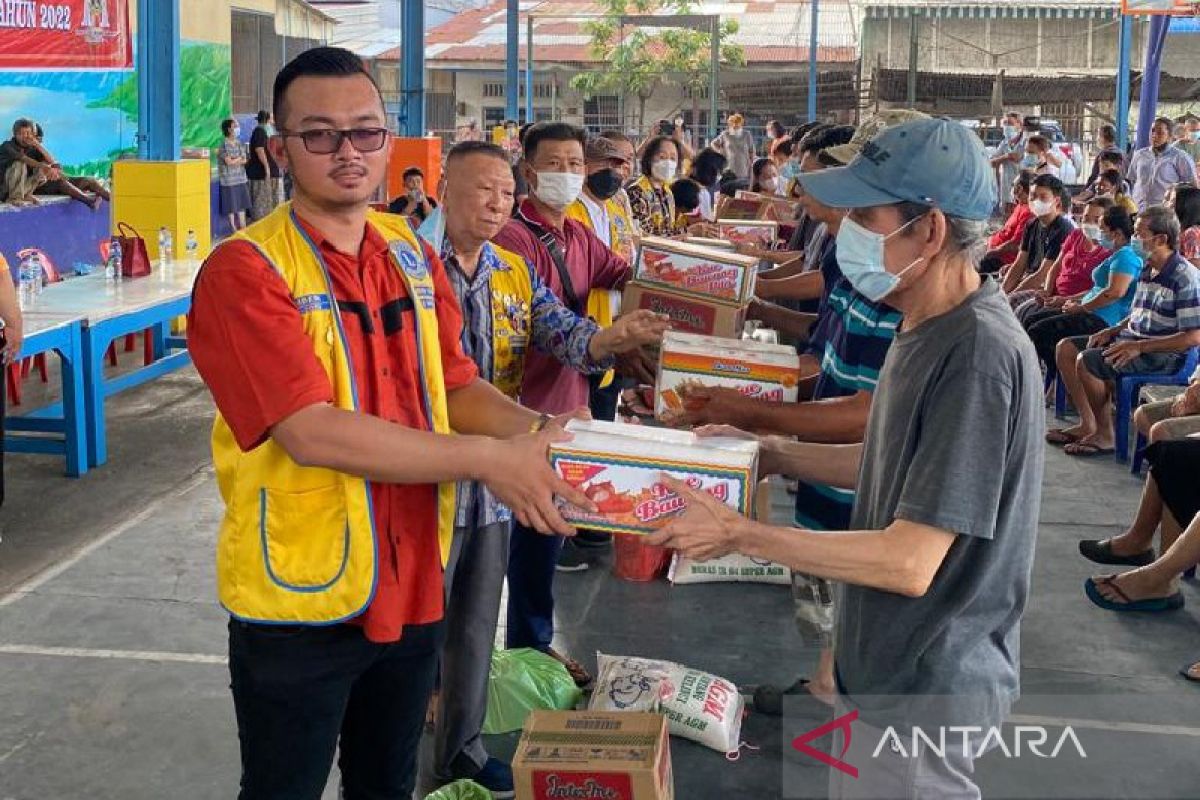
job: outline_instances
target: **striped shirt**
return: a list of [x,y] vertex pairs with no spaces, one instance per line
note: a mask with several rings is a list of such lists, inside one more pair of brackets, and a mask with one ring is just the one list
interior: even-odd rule
[[[462,311],[461,345],[465,355],[476,363],[481,379],[490,382],[494,379],[493,320],[491,277],[494,272],[511,269],[498,256],[490,243],[484,243],[475,272],[467,277],[447,236],[443,240],[440,255]],[[588,349],[592,338],[599,329],[595,323],[570,311],[542,281],[534,270],[529,269],[532,285],[532,299],[530,313],[530,341],[536,347],[570,368],[583,373],[604,373],[616,360],[610,357],[597,363],[592,360]],[[458,528],[473,525],[480,527],[511,520],[511,512],[480,483],[459,482],[456,524]],[[525,353],[517,353],[514,346],[514,356],[523,358]]]
[[[874,392],[884,362],[901,320],[901,313],[882,302],[874,303],[859,294],[838,270],[839,275],[827,299],[825,316],[822,320],[824,339],[821,368],[812,399],[816,401],[853,395],[860,391]],[[798,525],[816,530],[844,530],[848,528],[855,497],[853,490],[800,482],[797,490],[795,520]]]
[[1165,266],[1156,273],[1148,265],[1142,270],[1131,309],[1128,326],[1121,334],[1121,338],[1128,339],[1159,338],[1200,328],[1200,271],[1175,252]]

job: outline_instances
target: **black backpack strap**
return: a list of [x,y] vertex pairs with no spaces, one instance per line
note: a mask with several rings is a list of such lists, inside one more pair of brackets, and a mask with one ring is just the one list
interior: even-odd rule
[[565,256],[558,242],[553,233],[532,222],[522,215],[518,215],[518,219],[535,235],[540,243],[548,250],[554,263],[563,287],[564,300],[569,308],[579,314],[583,313],[570,275],[565,262]]

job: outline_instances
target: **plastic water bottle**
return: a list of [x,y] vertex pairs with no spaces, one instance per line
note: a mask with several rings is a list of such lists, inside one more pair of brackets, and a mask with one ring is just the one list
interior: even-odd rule
[[185,246],[187,261],[189,268],[194,269],[198,266],[198,250],[199,244],[194,230],[188,229]]
[[113,283],[119,275],[122,256],[122,250],[119,238],[114,235],[110,240],[110,244],[109,257],[106,263],[105,272],[106,282]]
[[30,255],[33,281],[33,292],[35,299],[41,296],[46,280],[44,264],[39,253],[35,252]]
[[165,226],[160,228],[158,235],[159,257],[161,267],[166,267],[173,257],[173,240],[170,230]]
[[35,279],[33,258],[27,255],[20,260],[19,267],[19,289],[18,298],[21,309],[30,309],[37,298],[34,288]]

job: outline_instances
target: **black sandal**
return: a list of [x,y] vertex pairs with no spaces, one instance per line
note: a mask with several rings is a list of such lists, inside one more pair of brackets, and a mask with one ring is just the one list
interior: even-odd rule
[[1154,562],[1155,554],[1153,548],[1132,556],[1123,556],[1114,554],[1112,550],[1112,539],[1103,540],[1081,540],[1078,545],[1080,553],[1086,558],[1096,563],[1108,565],[1129,566],[1139,567],[1148,565]]
[[810,679],[801,677],[789,687],[785,688],[767,684],[754,687],[752,695],[754,710],[765,715],[778,717],[783,716],[785,698],[790,697],[798,698],[789,710],[804,717],[826,718],[831,713],[832,707],[822,702],[806,688]]

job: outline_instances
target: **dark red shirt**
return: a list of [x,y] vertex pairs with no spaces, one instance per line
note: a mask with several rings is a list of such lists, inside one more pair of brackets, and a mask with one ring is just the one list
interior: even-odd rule
[[[188,345],[195,364],[241,448],[247,452],[265,442],[273,426],[311,404],[333,402],[333,388],[302,326],[302,318],[284,281],[249,244],[234,240],[220,245],[205,263],[196,284],[188,329]],[[357,256],[340,252],[313,227],[301,222],[326,262],[339,305],[358,391],[361,412],[414,429],[429,429],[422,402],[413,309],[401,304],[398,318],[384,309],[408,298],[405,282],[391,262],[384,238],[369,226]],[[436,488],[432,485],[400,485],[372,482],[371,495],[379,548],[377,588],[369,608],[356,621],[373,642],[398,641],[405,625],[435,622],[443,616],[443,580],[437,536]],[[433,275],[446,389],[451,392],[477,378],[476,364],[464,356],[458,341],[463,319],[439,258],[422,242]]]
[[[517,212],[553,235],[562,249],[564,258],[580,307],[571,309],[585,315],[588,295],[591,289],[621,289],[629,277],[630,265],[606,246],[587,226],[567,217],[562,231],[555,230],[527,200]],[[527,354],[525,371],[520,397],[522,405],[544,413],[557,414],[588,406],[589,392],[588,377],[559,362],[555,357],[531,347]],[[523,257],[564,304],[570,306],[557,268],[549,251],[520,219],[513,219],[491,240],[497,245]]]

